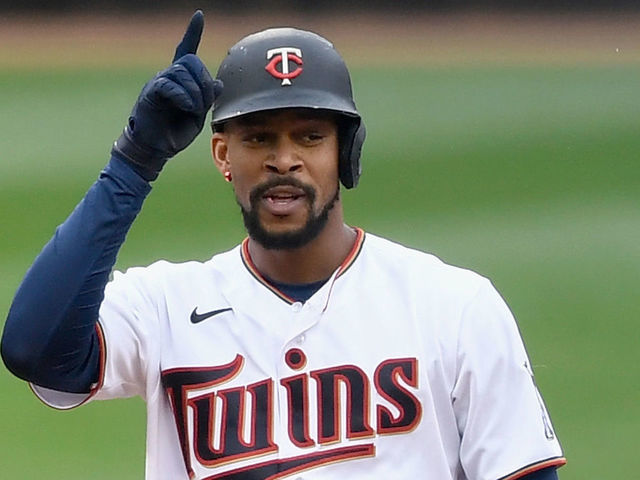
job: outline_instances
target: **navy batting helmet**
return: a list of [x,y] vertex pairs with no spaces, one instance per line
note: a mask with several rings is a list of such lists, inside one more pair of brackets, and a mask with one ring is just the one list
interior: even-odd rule
[[338,113],[341,119],[339,123],[339,174],[342,184],[347,188],[356,187],[361,173],[360,156],[366,133],[364,125],[353,100],[350,76],[343,59],[330,42],[315,33],[291,28],[273,28],[247,36],[232,47],[219,67],[216,77],[223,85],[222,92],[214,101],[212,112],[212,125],[215,130],[221,130],[224,122],[242,115],[268,110],[287,108],[304,108],[328,110]]

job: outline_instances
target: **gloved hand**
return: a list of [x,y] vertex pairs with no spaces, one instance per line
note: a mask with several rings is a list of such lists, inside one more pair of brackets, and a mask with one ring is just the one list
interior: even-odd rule
[[216,94],[221,90],[221,82],[213,79],[200,59],[195,55],[199,44],[204,24],[203,12],[198,9],[192,17],[182,40],[176,49],[172,65],[159,73],[144,86],[134,106],[127,125],[122,134],[116,141],[112,149],[112,154],[131,164],[148,181],[155,180],[168,159],[187,147],[202,130],[207,113],[211,107]]

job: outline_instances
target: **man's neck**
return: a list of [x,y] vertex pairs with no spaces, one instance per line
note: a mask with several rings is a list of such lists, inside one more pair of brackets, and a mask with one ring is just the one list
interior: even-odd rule
[[316,238],[304,246],[296,249],[279,250],[267,249],[252,239],[249,240],[249,253],[254,264],[263,275],[279,282],[294,284],[310,283],[328,278],[343,262],[350,252],[357,237],[356,232],[350,227],[344,224],[340,218],[340,222],[329,222]]

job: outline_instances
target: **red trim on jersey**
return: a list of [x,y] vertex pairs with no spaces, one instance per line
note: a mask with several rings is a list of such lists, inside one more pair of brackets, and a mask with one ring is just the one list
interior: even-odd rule
[[[104,381],[106,358],[106,346],[104,334],[101,326],[99,322],[96,322],[95,327],[99,342],[99,371],[98,380],[92,387],[90,391],[82,401],[74,405],[66,407],[60,407],[52,405],[45,400],[35,389],[33,384],[29,382],[29,386],[33,393],[42,403],[51,408],[58,410],[70,410],[78,407],[86,403],[102,388]],[[76,395],[82,395],[81,393]]]
[[[296,303],[296,300],[290,297],[273,285],[263,276],[255,265],[251,257],[249,249],[249,238],[245,238],[242,243],[241,248],[241,258],[245,266],[251,275],[281,299],[290,304]],[[360,252],[364,243],[365,233],[362,229],[355,227],[356,239],[352,248],[342,263],[339,267],[335,279],[340,276],[354,263]]]
[[352,248],[347,256],[340,266],[336,275],[336,278],[340,277],[355,261],[361,252],[365,237],[365,233],[361,228],[355,227],[354,229],[356,233],[356,239]]
[[290,297],[271,284],[260,272],[255,265],[251,257],[249,250],[249,238],[247,238],[242,242],[241,255],[242,261],[250,273],[261,283],[281,299],[290,304],[295,303],[295,300]]
[[[307,358],[305,353],[301,349],[297,348],[290,348],[285,354],[285,361],[289,367],[293,370],[300,370],[306,366],[307,362]],[[299,355],[299,360],[297,363],[291,358],[295,355]]]
[[[355,365],[342,365],[333,367],[311,371],[310,376],[318,383],[316,392],[318,409],[317,423],[318,443],[325,444],[339,442],[342,435],[341,429],[342,419],[341,382],[346,390],[346,437],[350,439],[368,437],[372,437],[376,434],[369,424],[370,398],[369,378],[364,371]],[[355,430],[353,413],[357,410],[361,411],[362,430]],[[332,381],[330,387],[331,397],[323,388],[322,376],[328,373]],[[347,373],[354,372],[362,382],[362,388],[359,392]],[[325,415],[330,415],[332,435],[325,435],[326,419]],[[324,401],[325,395],[332,400],[332,406],[327,413],[324,408]],[[354,399],[360,401],[359,409],[352,403]],[[357,398],[359,393],[362,398]]]
[[[202,465],[209,467],[216,467],[241,461],[245,459],[261,456],[278,451],[278,447],[273,440],[273,426],[270,421],[267,425],[266,438],[266,445],[261,448],[256,448],[257,434],[256,430],[257,408],[257,395],[255,389],[261,386],[267,386],[267,403],[265,411],[273,412],[273,380],[269,378],[244,387],[240,386],[205,394],[188,400],[188,405],[194,410],[193,431],[193,450],[197,460]],[[247,450],[230,454],[225,443],[226,435],[226,430],[229,426],[227,422],[229,405],[234,403],[228,399],[235,394],[239,400],[239,423],[236,427],[236,439],[241,446]],[[207,423],[211,429],[207,447],[217,458],[209,460],[201,457],[200,450],[196,446],[201,440],[201,436],[208,437],[199,431],[198,410],[195,403],[204,399],[210,402],[209,415]],[[252,403],[251,425],[249,443],[244,438],[246,416],[245,411],[246,398],[245,391],[251,395]],[[219,426],[218,434],[220,443],[218,448],[214,448],[213,444],[216,424],[216,407],[215,403],[217,398],[222,399],[222,422]]]
[[[375,370],[374,381],[378,394],[390,403],[398,410],[399,414],[397,418],[383,405],[376,406],[377,430],[379,435],[406,433],[416,429],[422,418],[422,405],[417,397],[407,389],[399,382],[398,378],[411,387],[418,389],[418,362],[416,358],[402,358],[398,359],[391,359],[381,362]],[[392,387],[396,387],[404,398],[398,399],[385,390],[385,386],[381,381],[382,370],[389,365],[393,366],[391,373],[385,380],[389,380]],[[407,408],[411,404],[414,409],[414,416],[406,418],[407,414]],[[383,415],[390,420],[391,425],[383,426]],[[409,373],[404,371],[405,364],[409,366]],[[400,401],[409,402],[404,404]]]
[[264,462],[259,464],[251,465],[228,471],[205,478],[202,480],[221,480],[229,478],[240,478],[240,474],[247,473],[247,477],[251,477],[251,473],[258,470],[271,465],[279,465],[279,472],[263,477],[266,480],[274,480],[283,478],[307,470],[339,462],[371,457],[375,457],[375,445],[371,444],[362,444],[364,445],[351,446],[319,451],[304,455],[286,458],[282,458]]
[[[289,438],[293,444],[300,448],[304,448],[314,446],[315,442],[310,438],[309,431],[310,418],[309,417],[309,400],[308,377],[305,373],[286,378],[280,380],[280,384],[287,390],[288,432]],[[292,383],[300,381],[301,390],[302,418],[299,423],[302,428],[302,438],[297,438],[296,433],[293,428],[296,423],[294,417],[296,410],[294,407]]]
[[102,387],[104,382],[105,371],[106,363],[106,342],[103,329],[99,321],[95,325],[95,326],[99,341],[100,352],[99,369],[99,373],[98,380],[91,390],[90,397],[94,396]]
[[324,313],[328,307],[334,284],[337,278],[343,274],[355,261],[361,252],[364,241],[365,235],[362,229],[355,227],[356,239],[351,250],[339,268],[336,275],[332,280],[322,313]]
[[[167,395],[173,414],[177,432],[183,455],[186,470],[191,478],[195,478],[195,473],[192,466],[189,448],[188,431],[188,420],[187,407],[194,405],[199,398],[189,399],[189,392],[211,387],[215,385],[222,384],[228,381],[238,375],[244,364],[244,357],[238,353],[232,362],[216,367],[178,367],[162,371],[161,375],[163,382],[163,386]],[[174,392],[174,386],[169,385],[164,381],[167,377],[175,374],[199,372],[211,372],[214,371],[219,371],[225,374],[210,381],[197,382],[188,384],[178,384],[179,392]],[[206,395],[215,395],[214,391]],[[224,373],[225,369],[229,371]]]
[[554,466],[559,467],[565,465],[567,462],[564,457],[553,457],[555,458],[548,459],[528,465],[515,472],[508,475],[497,480],[515,480],[521,478],[526,475],[542,469]]

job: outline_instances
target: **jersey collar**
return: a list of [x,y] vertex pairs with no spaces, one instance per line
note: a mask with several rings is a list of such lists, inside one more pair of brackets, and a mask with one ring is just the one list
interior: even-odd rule
[[[242,243],[240,252],[242,261],[244,265],[252,276],[282,300],[290,304],[295,303],[295,300],[290,297],[276,287],[258,270],[253,261],[249,252],[249,238],[245,238]],[[362,249],[365,237],[365,232],[358,227],[354,227],[356,234],[356,239],[352,248],[342,263],[329,280],[332,283],[339,277],[346,272],[355,261]]]

